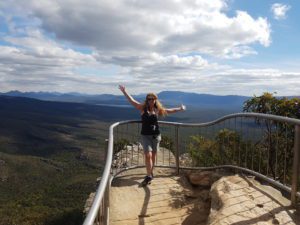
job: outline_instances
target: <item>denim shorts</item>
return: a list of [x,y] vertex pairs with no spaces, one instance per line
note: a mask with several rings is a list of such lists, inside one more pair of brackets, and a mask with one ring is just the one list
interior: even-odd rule
[[159,145],[161,140],[161,136],[160,134],[158,135],[141,135],[141,141],[143,148],[144,152],[157,151],[159,151]]

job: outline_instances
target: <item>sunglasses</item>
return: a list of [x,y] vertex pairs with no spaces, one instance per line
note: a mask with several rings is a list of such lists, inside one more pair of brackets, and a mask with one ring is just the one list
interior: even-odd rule
[[154,101],[156,99],[154,98],[147,98],[147,101]]

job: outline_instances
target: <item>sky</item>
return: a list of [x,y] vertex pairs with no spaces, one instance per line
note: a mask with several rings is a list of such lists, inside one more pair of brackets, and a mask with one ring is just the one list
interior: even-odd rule
[[26,92],[31,91],[62,92],[76,92],[90,94],[121,94],[118,84],[125,85],[130,94],[167,91],[177,91],[224,95],[242,95],[251,96],[269,92],[282,96],[300,95],[300,1],[296,0],[179,0],[84,0],[6,0],[0,2],[0,93],[15,90]]

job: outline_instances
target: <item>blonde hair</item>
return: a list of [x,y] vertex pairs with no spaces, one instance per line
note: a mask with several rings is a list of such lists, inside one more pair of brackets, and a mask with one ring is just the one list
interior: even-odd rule
[[148,97],[153,97],[155,99],[155,103],[154,107],[158,110],[158,114],[162,116],[166,116],[167,114],[166,110],[165,109],[161,103],[158,99],[158,96],[154,93],[148,93],[145,100],[143,104],[143,110],[149,109],[148,108]]

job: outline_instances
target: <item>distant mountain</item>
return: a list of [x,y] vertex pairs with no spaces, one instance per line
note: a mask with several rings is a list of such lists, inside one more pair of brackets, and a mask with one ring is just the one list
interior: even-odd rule
[[[129,105],[124,96],[102,95],[101,100],[95,100],[93,103],[90,97],[88,103],[53,101],[55,100],[48,101],[32,98],[0,95],[0,114],[1,118],[11,118],[15,119],[20,118],[24,118],[24,115],[30,115],[26,119],[27,121],[34,120],[37,118],[42,121],[46,121],[54,119],[58,120],[62,117],[64,122],[68,120],[79,119],[96,120],[106,122],[135,119],[140,119],[140,114],[136,109]],[[188,110],[183,113],[173,114],[166,117],[165,119],[169,121],[194,122],[203,122],[212,120],[224,115],[236,112],[241,112],[241,105],[234,103],[236,107],[222,107],[215,102],[210,105],[205,103],[197,102],[197,99],[189,99],[186,94],[183,98],[173,93],[162,92],[161,100],[166,106],[171,107],[174,105],[179,105],[182,101],[188,106]],[[139,96],[135,97],[140,101],[143,101],[144,97]],[[62,100],[67,95],[60,95]],[[38,96],[36,92],[34,96]],[[59,124],[59,121],[54,122]],[[174,96],[178,97],[176,100]],[[46,94],[42,96],[48,96]]]
[[[183,104],[197,108],[202,108],[219,109],[217,108],[226,109],[233,109],[241,111],[243,103],[250,98],[246,96],[230,95],[224,96],[205,94],[190,93],[186,92],[174,91],[164,91],[159,93],[158,94],[159,98],[163,104],[169,107],[178,105]],[[128,105],[129,103],[123,95],[114,95],[108,94],[92,95],[76,93],[68,93],[46,92],[27,92],[11,91],[6,93],[2,93],[2,95],[24,97],[33,98],[41,100],[64,102],[71,102],[101,105]],[[133,97],[142,102],[144,99],[146,94],[142,94],[138,95],[134,95]]]
[[6,96],[0,96],[0,115],[2,118],[11,117],[15,114],[21,117],[26,113],[33,114],[40,116],[44,116],[48,118],[55,117],[56,119],[62,117],[70,118],[93,119],[103,121],[109,121],[133,119],[140,115],[138,113],[134,108],[118,108],[110,106],[101,106],[81,103],[71,102],[63,102],[47,101],[31,98],[24,97]]
[[215,109],[219,108],[226,109],[224,108],[230,109],[234,108],[235,109],[242,109],[243,103],[251,97],[234,95],[220,96],[216,95],[204,94],[190,93],[174,91],[165,91],[159,93],[159,98],[160,98],[162,102],[166,102],[166,104],[170,104],[174,105],[179,104],[184,104],[195,107]]

